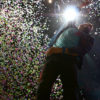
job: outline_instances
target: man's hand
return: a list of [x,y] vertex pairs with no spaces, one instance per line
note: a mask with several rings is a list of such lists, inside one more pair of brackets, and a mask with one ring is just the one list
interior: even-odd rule
[[62,48],[52,47],[48,49],[46,53],[47,56],[49,56],[53,54],[62,53]]

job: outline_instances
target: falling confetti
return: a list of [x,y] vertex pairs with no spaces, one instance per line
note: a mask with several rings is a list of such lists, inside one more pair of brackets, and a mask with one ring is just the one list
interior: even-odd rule
[[[39,82],[38,83],[39,77],[39,75],[43,65],[45,57],[44,51],[46,51],[47,47],[47,45],[50,39],[49,36],[53,35],[53,33],[51,34],[49,30],[49,28],[51,28],[48,24],[48,23],[52,22],[52,18],[48,17],[44,12],[47,7],[43,2],[42,0],[1,0],[0,3],[0,99],[3,100],[33,100],[36,98],[36,94]],[[98,17],[99,22],[100,20],[100,0],[92,0],[92,3],[82,10],[87,9],[85,13],[87,15],[86,19],[91,22]],[[62,84],[60,79],[58,78],[52,89],[51,98],[62,98]],[[60,11],[60,4],[64,5],[65,7],[65,0],[61,0],[63,1],[61,3],[55,2],[56,7],[53,7],[58,11]],[[100,32],[99,24],[97,24],[94,35],[98,35]],[[54,0],[48,0],[51,6]],[[95,24],[97,20],[96,19],[93,23]],[[58,19],[56,19],[56,23],[58,23]],[[52,27],[53,28],[51,29],[55,30],[55,28]]]
[[[13,2],[9,0],[10,1],[2,1],[1,5],[0,14],[0,44],[1,48],[0,55],[0,83],[2,86],[0,85],[0,99],[19,99],[30,99],[35,98],[38,84],[39,73],[41,68],[41,65],[45,56],[46,55],[42,52],[46,50],[46,46],[49,39],[50,38],[45,38],[43,32],[48,28],[46,24],[47,21],[48,20],[43,17],[43,8],[45,8],[44,3],[43,5],[42,1],[32,1],[30,2],[18,0],[15,2],[14,0]],[[42,38],[43,40],[40,39]]]

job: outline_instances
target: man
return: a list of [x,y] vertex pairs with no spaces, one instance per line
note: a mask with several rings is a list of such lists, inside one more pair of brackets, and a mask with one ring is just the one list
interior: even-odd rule
[[[88,38],[90,38],[89,32],[91,31],[92,27],[92,25],[90,24],[84,24],[79,27],[79,31],[75,26],[71,26],[68,28],[64,29],[54,44],[52,48],[47,51],[47,60],[44,66],[44,69],[41,76],[40,84],[38,89],[38,93],[37,100],[49,100],[49,98],[52,86],[56,79],[59,74],[61,79],[62,80],[64,92],[63,93],[63,100],[77,100],[78,98],[78,93],[77,95],[78,90],[77,75],[75,68],[76,63],[77,64],[79,58],[79,63],[81,58],[82,60],[83,55],[90,50],[93,43],[87,44],[83,42],[89,42]],[[87,46],[89,45],[91,44],[89,50]],[[93,40],[91,37],[91,41]],[[81,45],[82,43],[82,47]],[[85,48],[87,49],[84,49]]]
[[[79,26],[79,30],[78,35],[80,35],[80,39],[79,46],[75,48],[76,47],[72,48],[68,48],[70,49],[66,48],[65,50],[65,54],[66,53],[70,55],[74,55],[78,54],[78,58],[79,57],[83,58],[85,54],[89,52],[91,49],[93,45],[94,40],[89,33],[90,33],[93,28],[92,24],[88,23],[84,24],[83,24]],[[55,47],[51,47],[46,53],[47,56],[51,56],[49,55],[56,53],[54,54],[58,53],[62,53],[62,52],[64,48],[60,48],[56,47],[55,49]],[[80,66],[81,68],[81,65]]]

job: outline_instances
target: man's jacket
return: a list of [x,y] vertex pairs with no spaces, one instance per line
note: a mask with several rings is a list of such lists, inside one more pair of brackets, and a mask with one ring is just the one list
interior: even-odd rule
[[80,36],[77,35],[78,31],[79,30],[75,27],[71,27],[67,29],[63,32],[61,34],[54,45],[53,46],[53,47],[66,48],[70,48],[77,47],[79,43]]
[[81,32],[74,26],[68,26],[62,30],[57,34],[55,34],[51,40],[50,45],[49,43],[49,47],[53,47],[52,46],[56,47],[63,48],[63,47],[68,48],[70,53],[77,53],[81,56],[83,56],[90,51],[92,47],[94,42],[94,38],[92,37],[88,34]]

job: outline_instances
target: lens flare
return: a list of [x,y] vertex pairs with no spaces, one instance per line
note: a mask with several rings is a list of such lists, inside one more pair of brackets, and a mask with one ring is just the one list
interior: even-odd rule
[[78,19],[79,13],[78,9],[76,7],[72,6],[68,7],[67,7],[64,12],[63,15],[64,20],[68,21],[66,22],[73,21],[74,21]]
[[53,1],[52,0],[48,0],[48,2],[50,5]]

